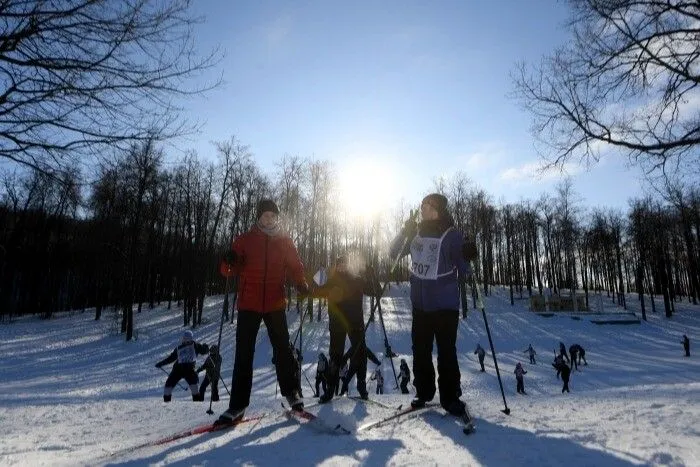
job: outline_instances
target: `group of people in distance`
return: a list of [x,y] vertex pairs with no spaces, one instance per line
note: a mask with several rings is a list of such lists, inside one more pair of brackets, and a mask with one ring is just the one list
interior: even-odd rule
[[[311,288],[306,280],[302,262],[290,236],[280,228],[278,207],[271,199],[263,199],[257,204],[255,225],[236,238],[222,260],[222,274],[238,276],[237,326],[229,405],[215,423],[231,424],[242,418],[250,402],[255,346],[260,325],[264,322],[273,351],[276,374],[281,394],[293,410],[303,410],[298,364],[290,344],[286,312],[286,285],[291,282],[300,297],[324,297],[328,300],[330,340],[324,394],[317,392],[323,403],[333,398],[341,381],[347,390],[347,383],[356,375],[359,397],[367,398],[366,379],[368,351],[365,341],[363,295],[380,297],[382,290],[372,270],[358,258],[339,255],[326,283]],[[410,254],[410,295],[412,306],[412,322],[411,333],[415,397],[411,402],[412,407],[422,407],[438,395],[440,404],[447,412],[456,416],[469,418],[468,410],[461,398],[461,379],[456,347],[460,302],[458,279],[471,276],[471,262],[476,256],[476,245],[455,228],[446,197],[436,192],[422,199],[419,222],[412,215],[390,245],[389,254],[393,261]],[[164,400],[170,401],[173,387],[184,377],[190,386],[194,400],[202,400],[205,387],[198,388],[194,361],[198,353],[219,357],[207,367],[207,379],[218,399],[220,360],[216,347],[196,343],[190,331],[186,331],[179,346],[157,366],[176,361],[165,385]],[[406,362],[401,360],[401,391],[407,394],[410,371]],[[521,375],[526,373],[520,364],[516,371],[519,392],[525,393]],[[437,384],[432,349],[435,341],[437,349]],[[373,375],[374,380],[383,378],[379,364]],[[477,351],[483,371],[483,349]],[[345,352],[346,337],[350,339],[350,351]],[[530,361],[534,363],[534,350],[530,345]],[[577,355],[586,362],[581,348]],[[348,363],[342,379],[340,371]]]

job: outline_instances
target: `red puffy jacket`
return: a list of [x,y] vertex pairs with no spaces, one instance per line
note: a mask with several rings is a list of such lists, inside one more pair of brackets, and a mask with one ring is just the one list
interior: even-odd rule
[[308,288],[304,275],[303,265],[293,244],[291,238],[284,234],[267,235],[256,224],[252,229],[236,238],[232,245],[232,249],[238,256],[232,272],[239,276],[237,304],[239,310],[262,312],[280,311],[286,308],[286,300],[284,286],[288,277],[298,287]]

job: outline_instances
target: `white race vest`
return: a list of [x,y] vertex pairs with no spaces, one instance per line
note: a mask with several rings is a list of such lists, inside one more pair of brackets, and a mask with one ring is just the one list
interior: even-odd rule
[[424,237],[416,235],[413,240],[410,247],[411,261],[410,270],[412,275],[421,279],[435,280],[439,277],[452,274],[453,270],[445,273],[438,275],[438,270],[441,246],[443,240],[447,234],[453,228],[449,227],[440,238]]
[[182,345],[178,347],[177,351],[178,363],[183,364],[192,363],[196,361],[195,348],[194,343],[189,343],[191,344]]

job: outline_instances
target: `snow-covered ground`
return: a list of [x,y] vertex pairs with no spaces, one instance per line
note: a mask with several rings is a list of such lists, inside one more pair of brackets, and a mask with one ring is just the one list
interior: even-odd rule
[[[109,312],[97,323],[92,313],[66,313],[49,321],[27,318],[0,326],[0,366],[3,370],[0,395],[0,465],[373,465],[604,466],[649,465],[700,466],[700,360],[696,349],[700,334],[700,307],[678,303],[672,320],[648,312],[649,320],[638,325],[599,325],[564,314],[546,318],[529,312],[523,299],[511,308],[504,289],[485,300],[510,415],[500,412],[505,408],[489,351],[486,373],[480,373],[473,350],[478,342],[490,350],[481,313],[470,310],[468,318],[460,322],[458,345],[464,397],[477,421],[477,433],[465,437],[454,418],[436,410],[356,434],[336,436],[319,433],[282,415],[267,335],[263,327],[258,335],[252,401],[247,414],[267,414],[263,419],[223,432],[191,437],[165,445],[134,450],[128,448],[211,421],[228,406],[227,392],[221,384],[222,401],[214,403],[214,415],[207,415],[208,402],[192,402],[189,393],[176,387],[171,404],[162,403],[162,388],[166,375],[153,365],[171,351],[183,332],[180,310],[151,309],[136,315],[137,340],[127,343],[115,331],[116,321]],[[410,307],[406,285],[392,286],[382,302],[387,333],[393,350],[411,362]],[[346,398],[309,410],[351,429],[390,414],[392,410]],[[589,365],[572,374],[571,394],[563,394],[550,362],[559,341],[583,345]],[[328,350],[327,316],[320,322],[304,323],[305,374],[313,382],[317,352]],[[194,332],[198,342],[216,343],[223,297],[211,297],[205,309],[205,324]],[[235,325],[226,324],[222,338],[223,369],[226,385],[230,386]],[[389,405],[407,404],[411,397],[395,391],[389,359],[383,361],[387,393],[376,398]],[[378,321],[368,329],[368,344],[382,358],[385,340]],[[515,393],[514,365],[520,361],[526,366],[525,397]],[[523,351],[531,342],[538,353],[536,366],[529,364]],[[683,333],[691,338],[691,358],[684,358],[680,342]],[[292,310],[288,316],[292,333],[298,328],[298,315]],[[635,297],[629,295],[631,309],[639,309]],[[313,392],[304,380],[305,396]],[[606,312],[616,308],[606,299]]]

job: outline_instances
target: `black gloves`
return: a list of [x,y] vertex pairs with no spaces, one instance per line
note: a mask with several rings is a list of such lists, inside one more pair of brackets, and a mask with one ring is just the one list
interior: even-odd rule
[[465,239],[462,249],[464,259],[468,262],[473,260],[477,258],[478,252],[477,247],[474,241]]
[[229,266],[233,266],[236,262],[238,258],[238,256],[235,252],[231,250],[224,254],[223,259],[223,261],[229,265]]

